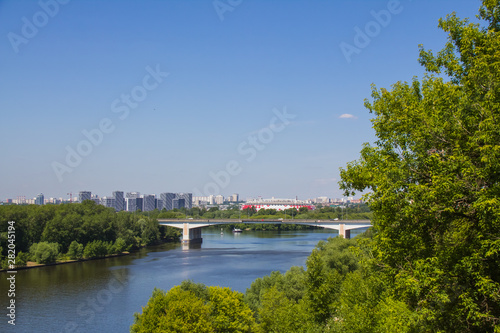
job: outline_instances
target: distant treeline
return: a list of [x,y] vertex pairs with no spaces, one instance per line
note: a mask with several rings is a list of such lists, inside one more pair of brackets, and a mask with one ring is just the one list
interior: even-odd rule
[[[12,205],[0,206],[0,261],[3,269],[9,264],[8,260],[16,256],[16,266],[23,266],[28,261],[35,261],[39,263],[50,263],[59,260],[102,257],[108,255],[136,249],[142,246],[154,244],[166,240],[177,240],[181,234],[180,230],[168,227],[159,226],[154,214],[122,212],[115,213],[114,209],[95,204],[92,200],[86,202],[57,205]],[[9,235],[9,225],[11,231],[15,228],[15,240]],[[9,220],[16,223],[9,224]]]
[[318,219],[325,220],[338,218],[339,219],[369,219],[373,216],[369,208],[366,204],[351,204],[344,208],[327,206],[325,207],[319,207],[313,210],[309,210],[306,206],[299,209],[294,208],[278,211],[275,209],[263,209],[257,210],[253,207],[242,210],[236,205],[231,206],[226,210],[221,210],[217,207],[212,207],[208,209],[195,207],[191,209],[187,209],[183,208],[160,212],[155,213],[155,217],[162,218],[182,218],[191,217],[195,219],[199,218],[206,219],[225,219],[223,218],[238,219],[240,218],[245,219],[274,219],[278,218],[295,219]]
[[[240,210],[238,205],[234,205],[225,210],[221,210],[217,207],[205,208],[194,207],[190,209],[183,208],[160,212],[156,211],[151,212],[151,216],[157,218],[183,219],[187,218],[200,219],[277,219],[281,218],[286,219],[309,219],[320,220],[347,219],[351,220],[356,219],[371,219],[372,215],[369,208],[366,204],[353,204],[345,208],[337,207],[320,207],[314,210],[310,210],[306,207],[287,209],[283,211],[278,211],[275,209],[261,209],[258,211],[254,208]],[[230,229],[235,228],[258,230],[295,230],[316,228],[310,226],[287,224],[235,224],[231,225],[224,225],[224,228]]]

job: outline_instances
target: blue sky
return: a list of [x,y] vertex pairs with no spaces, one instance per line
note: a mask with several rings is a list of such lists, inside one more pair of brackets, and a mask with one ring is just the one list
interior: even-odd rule
[[[67,197],[66,193],[86,190],[104,196],[116,190],[158,193],[166,191],[229,195],[236,191],[242,197],[342,197],[338,188],[339,168],[358,158],[362,143],[375,141],[369,114],[362,101],[370,96],[370,84],[385,88],[398,81],[408,81],[424,72],[418,63],[418,45],[438,51],[446,40],[446,34],[437,28],[438,19],[455,10],[460,17],[475,17],[480,1],[374,1],[249,0],[191,1],[61,1],[0,1],[0,97],[2,156],[0,163],[0,200],[24,195],[30,198],[41,192],[47,197]],[[345,57],[340,45],[358,46],[357,52]],[[355,39],[360,29],[368,39]]]

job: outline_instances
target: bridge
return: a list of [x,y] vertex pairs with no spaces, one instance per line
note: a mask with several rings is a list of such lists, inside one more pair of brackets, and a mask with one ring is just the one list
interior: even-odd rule
[[370,220],[318,220],[296,219],[211,219],[158,219],[159,225],[168,226],[178,228],[183,230],[182,241],[183,243],[198,242],[202,242],[201,232],[201,228],[208,226],[230,224],[237,224],[241,223],[248,224],[279,224],[283,225],[288,224],[305,225],[333,229],[339,231],[339,235],[345,238],[350,238],[350,230],[367,227],[371,227],[372,225]]

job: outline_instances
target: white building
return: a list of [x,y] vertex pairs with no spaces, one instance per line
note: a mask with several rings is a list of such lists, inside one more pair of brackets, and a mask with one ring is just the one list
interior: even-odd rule
[[224,197],[221,195],[217,195],[215,198],[215,204],[223,204],[224,202]]

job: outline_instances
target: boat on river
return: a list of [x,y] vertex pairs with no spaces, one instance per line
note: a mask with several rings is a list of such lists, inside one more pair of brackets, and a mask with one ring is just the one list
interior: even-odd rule
[[240,233],[243,231],[240,229],[235,228],[234,230],[233,228],[233,233]]

